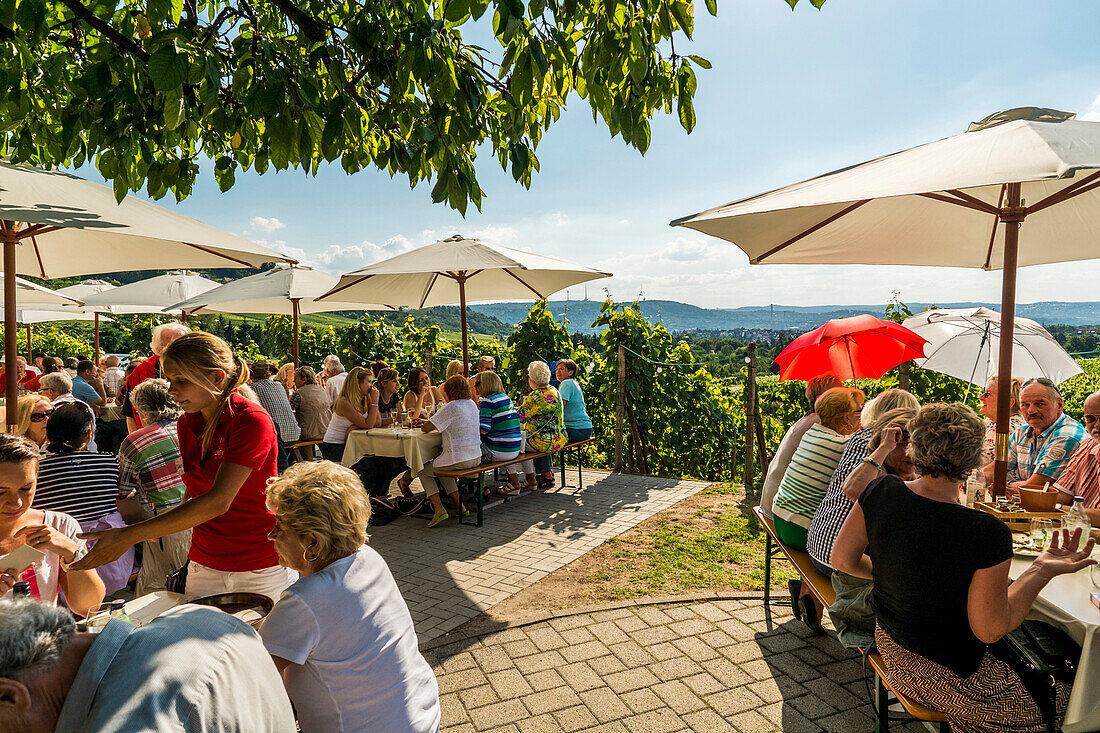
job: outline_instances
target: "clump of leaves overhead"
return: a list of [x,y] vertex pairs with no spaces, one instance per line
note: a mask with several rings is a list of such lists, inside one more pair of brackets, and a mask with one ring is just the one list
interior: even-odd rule
[[[371,166],[408,177],[410,185],[432,180],[431,198],[464,212],[470,200],[479,207],[482,195],[473,164],[478,150],[490,150],[523,186],[540,167],[535,151],[543,132],[558,119],[572,91],[586,99],[611,132],[644,153],[651,143],[650,118],[656,111],[676,112],[689,133],[694,125],[695,67],[710,68],[705,58],[678,53],[693,32],[694,4],[686,0],[219,0],[0,0],[0,156],[44,166],[95,164],[119,197],[142,188],[157,199],[170,191],[180,200],[190,194],[202,154],[214,161],[214,174],[223,191],[231,187],[239,170],[302,168],[315,174],[322,161],[338,162],[349,173]],[[493,48],[479,47],[463,37],[477,23]],[[716,0],[704,0],[711,15],[716,13]]]

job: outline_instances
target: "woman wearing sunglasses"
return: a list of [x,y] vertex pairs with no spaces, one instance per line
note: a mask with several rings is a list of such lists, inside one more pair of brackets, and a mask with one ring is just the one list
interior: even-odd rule
[[46,441],[46,423],[53,411],[50,400],[39,394],[31,394],[18,398],[18,419],[15,434],[25,436],[39,448],[43,448]]
[[[989,382],[987,387],[980,395],[981,406],[979,412],[984,419],[985,429],[985,455],[987,463],[993,460],[997,417],[997,377],[993,377]],[[1018,378],[1012,378],[1010,384],[1010,407],[1009,430],[1010,435],[1027,423],[1020,412],[1020,394],[1023,382]]]

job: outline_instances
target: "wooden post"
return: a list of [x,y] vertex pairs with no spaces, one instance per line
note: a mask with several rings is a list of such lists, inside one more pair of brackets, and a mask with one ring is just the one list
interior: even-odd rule
[[294,368],[297,370],[299,366],[299,325],[300,299],[296,298],[291,298],[292,308],[292,322],[293,334],[292,351]]
[[768,455],[759,403],[759,394],[758,389],[754,389],[755,395],[755,434],[757,450],[757,458],[759,463],[761,475],[766,477],[770,462]]
[[100,350],[100,331],[99,326],[100,320],[98,312],[94,312],[94,360],[98,367]]
[[1021,183],[1010,183],[1006,185],[1007,205],[1001,212],[1000,219],[1005,225],[1002,270],[1002,293],[998,387],[997,402],[997,417],[994,452],[994,481],[991,492],[994,497],[1005,495],[1007,483],[1007,463],[1009,448],[1009,432],[1015,300],[1019,229],[1026,215],[1021,198]]
[[[18,383],[16,361],[18,356],[16,314],[17,303],[16,298],[16,247],[19,243],[18,226],[15,221],[4,221],[0,239],[3,243],[4,315],[5,393],[9,404],[14,406],[18,397]],[[7,432],[15,433],[18,420],[18,409],[6,409],[5,414]]]
[[899,387],[904,390],[909,391],[910,389],[910,368],[911,362],[907,361],[899,365]]
[[614,445],[614,472],[622,472],[622,445],[624,429],[625,377],[625,354],[624,347],[619,343],[617,350],[617,384],[615,414]]
[[754,491],[754,449],[756,398],[756,383],[755,379],[756,359],[756,344],[753,342],[748,345],[747,355],[745,359],[747,366],[747,376],[744,386],[743,393],[745,416],[744,448],[745,454],[744,462],[743,483],[746,496],[751,496]]
[[30,323],[25,323],[26,341],[26,351],[27,355],[26,359],[29,366],[34,366],[33,355],[31,347],[32,327]]
[[467,332],[467,318],[465,289],[466,273],[463,271],[457,281],[459,286],[460,300],[460,312],[463,364],[463,376],[469,377],[468,337]]

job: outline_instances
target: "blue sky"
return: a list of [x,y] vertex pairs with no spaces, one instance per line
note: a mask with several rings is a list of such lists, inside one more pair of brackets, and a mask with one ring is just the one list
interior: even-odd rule
[[[483,152],[478,175],[487,194],[481,214],[471,209],[466,218],[430,200],[430,185],[409,189],[407,179],[369,170],[348,177],[338,168],[323,169],[315,179],[298,171],[238,176],[235,188],[221,195],[210,176],[179,209],[209,223],[293,253],[303,261],[338,274],[457,232],[615,272],[614,278],[589,285],[589,297],[601,297],[605,286],[615,299],[667,298],[715,308],[756,304],[884,303],[896,288],[909,301],[998,300],[1001,275],[961,269],[800,266],[749,266],[743,253],[729,243],[667,224],[677,217],[907,147],[962,132],[970,121],[1013,106],[1044,106],[1100,116],[1100,62],[1091,33],[1100,23],[1100,3],[1090,0],[1048,3],[1005,0],[1001,2],[830,0],[819,13],[805,0],[792,12],[783,0],[719,0],[719,16],[712,19],[698,2],[693,52],[712,60],[713,70],[699,72],[696,129],[688,136],[673,116],[654,119],[651,148],[644,159],[593,121],[586,101],[574,98],[562,120],[546,134],[537,152],[542,168],[528,191],[499,169],[495,158]],[[1098,299],[1092,284],[1100,262],[1027,267],[1019,278],[1020,301]]]

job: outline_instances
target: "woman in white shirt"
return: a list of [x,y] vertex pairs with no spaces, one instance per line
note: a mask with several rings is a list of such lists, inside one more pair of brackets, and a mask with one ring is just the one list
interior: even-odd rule
[[456,481],[452,478],[436,477],[434,471],[440,469],[462,469],[475,467],[481,463],[481,444],[478,406],[472,401],[470,387],[465,377],[457,375],[446,380],[442,388],[447,400],[428,421],[422,424],[422,432],[437,430],[442,434],[443,450],[439,456],[425,465],[419,477],[435,513],[427,526],[433,527],[448,519],[449,515],[443,507],[439,494],[439,485],[442,484],[447,494],[452,497],[458,516],[466,516],[467,512],[462,506]]
[[267,503],[277,521],[270,535],[282,565],[297,570],[301,578],[284,592],[260,628],[261,638],[282,676],[303,732],[342,733],[388,731],[407,733],[436,733],[441,721],[438,686],[433,671],[419,651],[411,614],[382,556],[365,544],[370,502],[354,472],[332,463],[300,462],[267,486]]
[[368,381],[371,376],[371,371],[355,366],[347,375],[334,406],[331,418],[321,446],[322,456],[327,460],[339,463],[342,458],[348,432],[353,429],[369,429],[377,426],[381,423],[378,408],[378,389]]
[[87,553],[85,543],[78,538],[80,527],[76,520],[64,513],[32,509],[36,486],[39,457],[38,448],[25,438],[8,434],[0,434],[0,556],[5,556],[25,545],[44,553],[39,559],[19,567],[0,567],[0,596],[9,595],[16,582],[23,580],[29,582],[31,598],[52,605],[56,603],[59,589],[64,592],[69,607],[78,615],[86,615],[89,609],[101,603],[105,594],[103,582],[95,570],[71,571],[67,567]]

